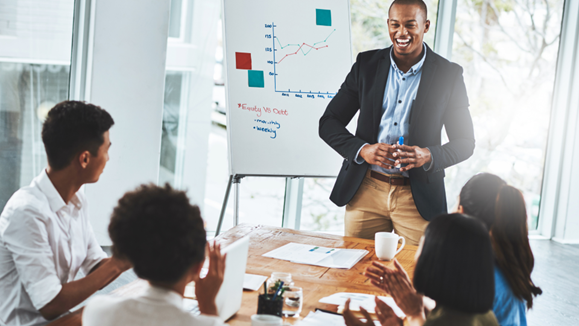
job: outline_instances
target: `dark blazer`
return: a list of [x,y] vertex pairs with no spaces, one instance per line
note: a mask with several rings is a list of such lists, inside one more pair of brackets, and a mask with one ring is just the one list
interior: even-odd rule
[[[444,183],[444,169],[465,160],[472,155],[475,144],[472,120],[468,108],[469,104],[462,74],[463,70],[460,66],[445,59],[435,53],[427,46],[427,52],[420,83],[415,100],[411,108],[409,134],[406,144],[430,148],[434,166],[427,172],[422,167],[411,169],[409,173],[412,193],[417,208],[423,219],[430,220],[436,215],[447,212],[446,197]],[[331,194],[330,198],[337,206],[344,206],[353,198],[362,182],[369,167],[368,163],[358,164],[353,161],[360,147],[366,143],[373,144],[377,142],[379,127],[383,111],[382,106],[385,88],[390,67],[390,47],[380,50],[376,50],[360,53],[336,96],[331,101],[319,122],[319,136],[345,159]],[[356,135],[351,134],[345,127],[359,110]],[[445,127],[449,142],[441,146],[441,129]]]

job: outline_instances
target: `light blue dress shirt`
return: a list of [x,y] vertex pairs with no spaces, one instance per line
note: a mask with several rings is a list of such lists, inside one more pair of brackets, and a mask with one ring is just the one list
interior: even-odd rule
[[[405,144],[409,134],[409,121],[412,105],[416,97],[420,82],[422,73],[422,69],[426,56],[426,47],[424,44],[424,54],[421,60],[413,66],[405,73],[398,68],[394,60],[391,49],[390,56],[391,62],[382,105],[383,112],[380,124],[377,142],[388,144],[397,144],[400,136],[404,136]],[[386,174],[401,174],[399,168],[390,169],[386,169],[376,165],[371,165],[371,169]],[[366,144],[359,149],[355,159],[356,163],[360,164],[364,163],[364,159],[359,156],[361,150]],[[427,170],[433,164],[428,164],[423,167]],[[408,177],[408,172],[402,172],[403,176]]]

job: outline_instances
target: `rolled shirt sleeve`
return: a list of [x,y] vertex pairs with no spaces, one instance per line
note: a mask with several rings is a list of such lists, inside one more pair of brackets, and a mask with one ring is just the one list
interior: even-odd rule
[[355,163],[360,164],[364,163],[365,161],[360,155],[360,153],[364,146],[368,145],[368,143],[366,143],[360,147],[356,154],[355,159],[354,158]]
[[47,221],[43,219],[42,215],[30,207],[19,209],[10,217],[10,223],[4,233],[2,239],[7,249],[10,251],[21,282],[23,286],[30,298],[34,307],[39,310],[45,306],[56,297],[62,288],[62,284],[57,275],[52,251],[49,242],[46,225]]

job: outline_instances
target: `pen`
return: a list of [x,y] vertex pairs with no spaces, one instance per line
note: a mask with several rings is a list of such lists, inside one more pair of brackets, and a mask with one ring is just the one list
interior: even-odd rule
[[[399,137],[398,145],[404,145],[404,137],[402,136]],[[402,167],[401,166],[401,164],[399,164],[395,167],[398,168]],[[399,150],[398,150],[399,152],[401,151]]]
[[320,311],[326,313],[337,315],[342,315],[338,313],[333,311],[323,309],[319,308],[316,308],[315,311]]
[[272,299],[272,301],[276,301],[275,300],[277,297],[278,293],[281,289],[284,283],[283,281],[280,281],[280,285],[279,285],[277,290],[276,290]]

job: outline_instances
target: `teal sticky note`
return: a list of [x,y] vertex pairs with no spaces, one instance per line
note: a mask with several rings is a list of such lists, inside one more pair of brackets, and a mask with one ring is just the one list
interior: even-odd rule
[[252,70],[248,70],[248,83],[249,87],[255,87],[264,88],[264,75],[263,71]]
[[331,23],[331,10],[320,9],[316,9],[316,25],[327,26],[332,26]]

